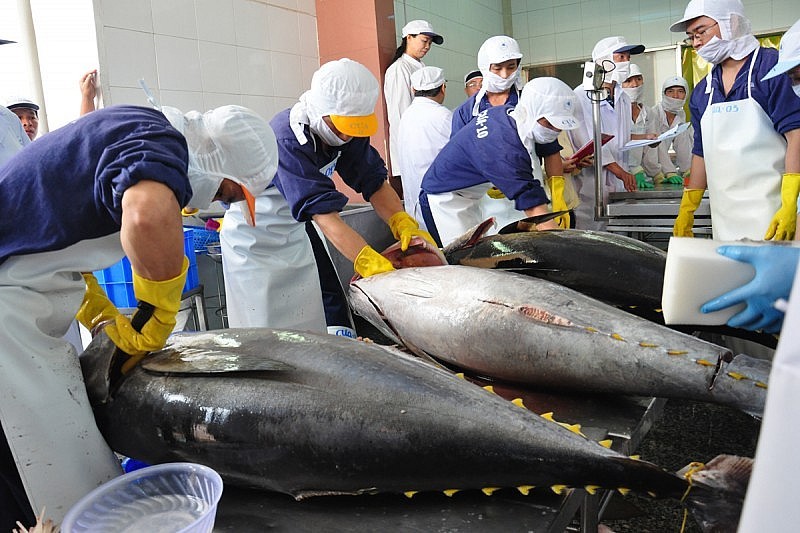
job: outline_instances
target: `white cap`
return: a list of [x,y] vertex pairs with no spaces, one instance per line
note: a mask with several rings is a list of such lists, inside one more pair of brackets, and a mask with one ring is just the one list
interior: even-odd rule
[[184,115],[177,109],[165,106],[161,110],[170,122],[186,139],[189,152],[189,179],[194,193],[187,207],[205,210],[212,202],[222,180],[227,178],[241,185],[246,199],[239,203],[248,224],[255,225],[255,197],[261,194],[271,182],[277,169],[278,159],[276,138],[269,124],[252,110],[237,105],[226,105],[202,114],[192,110]]
[[364,65],[347,58],[343,58],[323,64],[312,76],[311,87],[306,96],[310,104],[323,116],[329,116],[337,129],[344,134],[355,137],[369,137],[377,131],[377,119],[374,112],[379,94],[379,87],[377,79]]
[[592,54],[592,60],[596,62],[605,59],[611,59],[614,53],[630,52],[631,55],[643,53],[646,48],[641,44],[634,45],[628,44],[625,38],[621,36],[612,36],[600,40],[593,49]]
[[434,43],[438,45],[443,44],[443,37],[435,32],[429,22],[424,20],[412,20],[405,25],[402,29],[402,37],[404,38],[409,35],[414,35],[423,34],[431,37]]
[[4,106],[10,110],[21,108],[30,109],[38,112],[39,106],[31,100],[21,96],[14,96],[5,100]]
[[642,76],[643,78],[643,73],[638,65],[634,63],[630,63],[629,68],[628,79],[635,76]]
[[684,88],[684,90],[688,93],[689,90],[687,81],[681,76],[673,76],[666,78],[662,84],[662,94],[664,94],[667,89],[671,87],[679,86]]
[[778,62],[762,79],[762,81],[769,79],[784,73],[792,69],[800,64],[800,19],[782,36],[780,44]]
[[502,35],[490,37],[482,44],[478,52],[477,61],[479,69],[484,73],[489,70],[491,64],[498,64],[513,59],[519,60],[523,57],[518,42],[511,37]]
[[744,8],[741,0],[691,0],[685,9],[684,15],[682,19],[672,24],[669,28],[671,32],[685,32],[689,22],[703,15],[716,21],[720,27],[720,33],[723,40],[733,40],[743,36],[751,34],[750,21],[744,16]]
[[431,66],[427,66],[413,72],[410,77],[411,85],[414,90],[420,91],[424,91],[438,88],[445,83],[444,71],[440,68]]
[[553,127],[563,130],[571,130],[580,127],[580,122],[575,115],[578,108],[577,96],[572,89],[559,79],[551,77],[535,78],[526,84],[522,91],[517,108],[524,107],[527,115],[533,122],[543,117],[549,121]]

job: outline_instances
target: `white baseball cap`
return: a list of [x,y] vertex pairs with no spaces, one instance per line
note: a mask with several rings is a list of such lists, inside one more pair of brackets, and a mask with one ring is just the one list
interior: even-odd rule
[[444,71],[440,68],[431,66],[427,66],[413,72],[410,77],[411,85],[414,90],[421,91],[435,89],[441,86],[445,83]]
[[553,126],[562,130],[571,130],[580,127],[580,122],[575,115],[578,108],[577,96],[572,89],[559,79],[551,77],[539,77],[530,81],[524,87],[517,107],[526,107],[526,114],[534,121],[543,117]]
[[491,64],[498,64],[513,59],[520,60],[523,56],[518,43],[514,38],[507,36],[501,35],[488,38],[481,46],[478,52],[477,59],[478,66],[482,73],[489,71]]
[[312,76],[311,87],[307,94],[308,101],[324,116],[329,116],[334,125],[340,132],[353,137],[369,137],[377,131],[378,125],[374,111],[379,94],[379,87],[377,79],[364,65],[347,58],[343,58],[323,64]]
[[438,45],[443,44],[443,37],[435,32],[429,22],[424,20],[412,20],[405,25],[402,29],[402,37],[404,38],[409,35],[414,35],[423,34],[431,37],[434,43]]
[[778,62],[773,67],[761,80],[764,81],[784,73],[792,69],[800,64],[800,19],[782,36],[780,44]]
[[687,81],[681,76],[673,76],[666,78],[662,84],[662,94],[664,94],[667,89],[671,87],[681,87],[688,93],[689,90]]
[[278,159],[276,138],[269,124],[252,110],[237,105],[227,105],[202,113],[193,110],[183,115],[178,109],[165,106],[160,109],[170,122],[186,139],[189,152],[188,176],[194,194],[186,207],[204,209],[211,204],[223,179],[229,179],[239,184],[245,196],[245,200],[239,203],[248,224],[255,225],[255,197],[261,194],[271,182],[277,169]]
[[644,53],[645,49],[644,45],[640,44],[632,45],[627,43],[626,39],[621,36],[612,36],[600,40],[594,47],[592,53],[592,60],[596,62],[603,59],[611,58],[614,53],[621,53],[628,52],[632,55]]
[[14,96],[9,98],[5,100],[4,106],[10,110],[19,108],[30,109],[36,112],[41,108],[31,100],[21,96]]

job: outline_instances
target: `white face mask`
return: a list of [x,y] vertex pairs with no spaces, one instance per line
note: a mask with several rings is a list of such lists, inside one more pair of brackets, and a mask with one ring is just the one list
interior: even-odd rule
[[623,87],[624,92],[627,94],[632,102],[639,102],[642,96],[645,86],[641,85],[637,87]]
[[795,94],[799,97],[800,97],[800,84],[796,84],[798,85],[793,85],[792,88]]
[[685,99],[678,99],[674,98],[664,95],[662,99],[662,106],[664,110],[673,113],[677,113],[682,110],[685,103]]
[[616,81],[621,84],[631,76],[629,75],[630,69],[630,61],[624,62],[614,62],[615,67],[612,73],[612,80]]
[[310,125],[310,129],[321,138],[324,143],[332,147],[342,146],[348,142],[337,136],[329,127],[321,117],[317,119],[314,117],[309,117]]
[[542,125],[537,121],[533,126],[532,133],[536,143],[543,144],[548,144],[556,141],[561,131],[553,130]]
[[494,93],[501,93],[510,90],[516,83],[520,75],[518,68],[512,75],[507,78],[503,78],[500,76],[491,72],[484,73],[482,86],[487,92]]
[[188,171],[188,176],[192,191],[192,196],[186,206],[193,209],[207,209],[212,202],[219,188],[222,178],[219,176],[209,174],[197,168],[190,167]]
[[713,36],[707,43],[695,51],[706,61],[714,65],[718,64],[730,57],[732,52],[735,47],[735,42],[731,41],[723,40],[716,36]]

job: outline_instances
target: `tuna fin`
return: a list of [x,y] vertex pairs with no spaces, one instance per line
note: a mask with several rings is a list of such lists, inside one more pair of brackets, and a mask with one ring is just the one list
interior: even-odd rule
[[495,492],[501,488],[499,487],[485,487],[481,489],[482,492],[488,496],[490,496]]
[[604,447],[610,449],[613,443],[612,439],[607,439],[599,441],[597,443]]
[[550,421],[555,422],[552,412],[548,412],[540,415],[543,418]]
[[403,493],[407,498],[411,499],[418,491],[407,491]]
[[510,401],[510,402],[517,406],[522,408],[526,408],[523,402],[522,398],[516,398]]
[[568,488],[567,485],[553,485],[550,487],[553,492],[559,495],[560,495]]
[[460,489],[447,489],[442,492],[446,495],[446,496],[451,497],[456,493],[460,491]]
[[536,487],[529,485],[523,485],[521,486],[516,487],[519,492],[523,495],[527,496],[530,492],[530,491]]
[[621,488],[617,488],[617,490],[621,495],[625,496],[632,491],[631,490],[631,489],[620,487]]
[[492,385],[488,385],[481,388],[491,393],[496,394]]
[[558,211],[556,212],[548,213],[531,217],[525,218],[507,225],[497,232],[502,235],[507,234],[520,233],[534,230],[536,225],[551,220],[569,212],[567,211]]
[[465,376],[466,375],[462,372],[458,372],[460,373],[456,373],[455,376],[461,379],[466,379]]
[[465,233],[457,238],[444,248],[444,252],[445,256],[453,251],[472,247],[476,244],[478,240],[485,236],[490,229],[496,225],[496,219],[491,217],[470,229]]
[[637,460],[637,461],[641,459],[641,456],[639,455],[630,455],[629,458],[633,460]]
[[587,493],[591,495],[595,495],[600,486],[594,485],[588,485],[584,487]]
[[144,359],[141,365],[145,370],[155,373],[182,374],[214,374],[236,372],[275,372],[291,370],[295,368],[288,364],[262,357],[206,348],[191,350],[184,349],[180,350],[168,348],[155,353]]

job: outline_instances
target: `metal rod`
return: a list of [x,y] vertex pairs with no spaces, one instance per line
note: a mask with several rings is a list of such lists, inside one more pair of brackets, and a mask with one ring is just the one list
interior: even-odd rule
[[603,220],[608,218],[605,211],[605,182],[602,165],[602,139],[600,109],[600,103],[604,93],[604,89],[594,91],[587,91],[592,102],[593,116],[594,149],[595,195],[595,202],[594,217],[595,221]]

